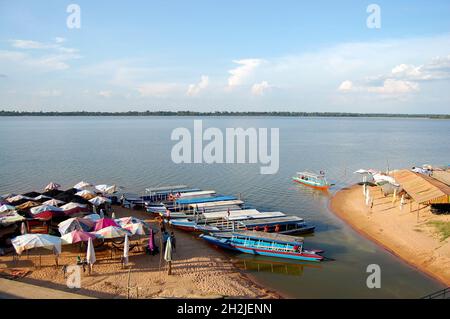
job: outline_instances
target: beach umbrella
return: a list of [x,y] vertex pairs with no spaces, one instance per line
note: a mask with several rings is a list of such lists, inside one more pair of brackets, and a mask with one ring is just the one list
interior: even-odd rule
[[49,205],[39,205],[41,206],[37,206],[30,209],[30,213],[34,215],[44,212],[48,211],[55,212],[60,212],[64,211],[60,208],[55,206]]
[[49,196],[44,195],[40,195],[33,198],[34,201],[39,201],[41,202],[46,201],[50,199],[53,199]]
[[66,203],[65,202],[57,199],[51,199],[49,200],[48,200],[42,203],[43,205],[47,205],[56,206]]
[[117,191],[117,189],[116,185],[99,184],[101,185],[95,185],[95,189],[104,194],[112,194]]
[[95,251],[94,248],[93,241],[90,237],[88,240],[88,244],[86,256],[86,260],[89,266],[89,273],[91,272],[93,265],[96,261]]
[[89,183],[84,181],[80,181],[80,182],[74,185],[73,188],[80,190],[82,190],[90,187],[93,186],[93,185]]
[[164,257],[165,261],[170,262],[172,261],[172,246],[170,237],[167,239],[165,252]]
[[128,224],[138,223],[142,223],[143,222],[139,219],[135,217],[129,216],[131,217],[124,217],[116,219],[114,219],[116,223],[122,227]]
[[16,209],[15,206],[10,205],[6,204],[2,205],[0,207],[0,213],[11,211],[14,211]]
[[119,227],[119,226],[114,220],[107,218],[102,218],[97,221],[96,222],[94,231],[98,231],[99,230],[110,226]]
[[16,196],[9,197],[5,200],[10,203],[16,202],[22,200],[31,200],[32,198],[22,195],[14,195]]
[[27,231],[25,223],[26,222],[22,222],[21,225],[21,235],[23,235],[27,233]]
[[53,236],[45,234],[25,234],[16,237],[11,240],[11,244],[12,243],[16,251],[19,255],[24,251],[30,249],[41,247],[48,249],[54,250],[57,254],[61,254],[61,241],[60,237]]
[[128,235],[125,235],[124,249],[123,256],[123,264],[126,265],[128,264],[129,256],[129,239]]
[[86,205],[72,202],[70,203],[68,203],[60,207],[64,212],[65,215],[70,215],[79,213],[83,212],[87,212],[88,210]]
[[95,193],[89,190],[84,190],[77,192],[75,195],[79,196],[88,200],[93,198],[97,196]]
[[74,230],[70,232],[65,234],[61,237],[61,240],[63,244],[73,244],[81,242],[86,242],[90,240],[90,239],[93,240],[97,237],[95,236],[97,235],[86,232],[78,230]]
[[109,204],[111,201],[111,200],[105,197],[99,196],[96,197],[91,199],[90,198],[89,202],[94,205],[97,206],[101,205],[108,202]]
[[16,209],[19,210],[24,210],[41,205],[42,205],[41,203],[34,201],[28,201],[26,202],[16,206]]
[[44,219],[49,219],[54,217],[63,215],[64,213],[62,209],[54,206],[48,205],[40,205],[42,206],[37,206],[30,209],[30,212],[33,217],[33,218]]
[[132,224],[127,224],[121,227],[124,229],[128,231],[133,235],[145,235],[145,233],[144,228],[142,223],[130,223]]
[[45,185],[44,191],[58,190],[58,189],[62,186],[58,184],[53,182],[50,182],[46,187]]
[[58,224],[58,229],[61,235],[64,235],[71,232],[75,230],[83,231],[87,231],[91,230],[94,225],[92,221],[86,220],[82,218],[70,218]]
[[100,215],[96,214],[90,214],[85,216],[84,215],[83,219],[89,220],[93,222],[95,225],[95,222],[99,220],[101,218]]
[[113,226],[109,226],[96,231],[95,233],[98,237],[106,239],[110,239],[124,237],[125,235],[129,235],[129,232],[119,227]]

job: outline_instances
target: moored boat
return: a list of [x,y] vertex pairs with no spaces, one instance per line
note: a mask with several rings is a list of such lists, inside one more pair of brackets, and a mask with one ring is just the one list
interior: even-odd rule
[[249,254],[267,256],[299,260],[310,261],[321,261],[324,257],[319,254],[323,252],[322,250],[306,250],[303,246],[303,238],[285,235],[269,233],[264,233],[252,231],[240,231],[240,232],[209,234],[203,234],[199,236],[213,245],[223,248]]
[[327,190],[330,186],[330,185],[327,180],[324,173],[322,172],[319,174],[308,172],[297,172],[296,176],[292,177],[293,181],[310,187],[323,190]]

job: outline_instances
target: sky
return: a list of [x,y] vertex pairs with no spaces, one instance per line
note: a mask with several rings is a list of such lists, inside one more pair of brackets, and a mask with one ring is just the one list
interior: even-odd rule
[[67,1],[58,0],[26,1],[20,0],[12,1],[0,0],[0,109],[30,111],[125,111],[132,110],[259,111],[425,113],[450,114],[450,0],[423,1],[402,0],[390,1],[298,1],[231,0]]

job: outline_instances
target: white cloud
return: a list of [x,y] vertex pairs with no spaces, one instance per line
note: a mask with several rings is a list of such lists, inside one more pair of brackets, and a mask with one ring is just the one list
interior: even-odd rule
[[56,44],[52,43],[49,44],[31,40],[23,40],[17,39],[15,40],[10,40],[12,47],[22,50],[34,50],[25,52],[6,50],[0,51],[0,62],[12,63],[18,63],[20,67],[26,67],[44,71],[65,70],[71,66],[67,63],[71,60],[81,58],[77,49],[64,47],[57,43]]
[[345,81],[343,81],[340,85],[338,89],[340,91],[351,91],[353,88],[353,83],[351,81],[347,80]]
[[52,90],[43,90],[38,92],[37,94],[41,97],[58,97],[62,95],[62,92],[59,90],[54,89]]
[[202,74],[200,82],[196,84],[190,84],[189,86],[186,94],[189,96],[195,96],[199,94],[200,92],[201,91],[208,87],[209,83],[209,77]]
[[403,94],[418,91],[420,86],[416,83],[408,81],[392,79],[386,79],[381,86],[372,86],[367,88],[367,91],[372,93],[387,94]]
[[112,95],[112,91],[104,90],[100,91],[99,90],[98,95],[105,98],[110,98]]
[[355,86],[352,81],[347,80],[341,83],[338,90],[342,92],[363,92],[376,93],[384,95],[400,95],[420,91],[419,82],[450,79],[450,55],[445,57],[435,57],[428,63],[417,66],[403,63],[399,64],[392,68],[390,72],[382,75],[367,78]]
[[230,88],[241,85],[250,74],[264,61],[260,59],[242,59],[240,60],[234,60],[233,62],[240,65],[239,67],[232,69],[227,72],[232,75],[228,79],[228,87]]
[[271,89],[271,87],[267,81],[263,81],[260,83],[256,83],[252,86],[251,91],[253,95],[262,95],[267,91]]
[[51,45],[45,44],[41,42],[30,40],[25,40],[15,39],[17,40],[12,40],[10,41],[12,46],[16,48],[23,49],[45,49],[50,48],[53,46]]
[[136,89],[140,94],[143,97],[164,97],[171,93],[174,93],[179,90],[179,86],[177,84],[173,83],[144,83],[136,88]]
[[61,43],[66,42],[66,39],[62,37],[55,37],[54,39],[56,43]]

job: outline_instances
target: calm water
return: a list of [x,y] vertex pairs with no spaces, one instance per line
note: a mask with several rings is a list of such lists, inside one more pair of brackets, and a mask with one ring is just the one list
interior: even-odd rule
[[[278,259],[262,258],[245,255],[228,254],[266,285],[294,297],[310,297],[417,298],[441,288],[440,284],[417,271],[354,232],[327,209],[329,195],[292,184],[290,177],[298,170],[326,170],[329,179],[336,183],[330,193],[349,183],[358,181],[352,172],[360,168],[374,168],[379,169],[408,167],[425,163],[448,164],[450,156],[448,141],[450,134],[450,121],[405,119],[346,119],[316,118],[312,119],[280,118],[203,118],[203,127],[280,127],[280,169],[276,175],[259,175],[259,164],[173,164],[170,154],[173,143],[170,139],[171,131],[177,127],[193,128],[193,118],[119,118],[33,117],[27,118],[0,118],[0,194],[12,192],[18,193],[41,188],[53,180],[68,188],[83,179],[95,183],[113,183],[126,187],[129,192],[142,192],[145,187],[169,184],[185,184],[206,189],[214,189],[223,194],[242,194],[245,200],[260,210],[275,210],[303,217],[318,226],[315,235],[308,237],[306,241],[308,247],[326,249],[326,255],[336,260],[317,264],[302,264],[298,262],[281,263]],[[366,267],[374,262],[382,268],[381,289],[366,288]]]

